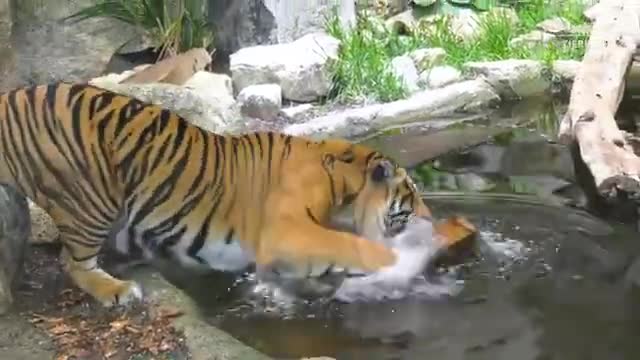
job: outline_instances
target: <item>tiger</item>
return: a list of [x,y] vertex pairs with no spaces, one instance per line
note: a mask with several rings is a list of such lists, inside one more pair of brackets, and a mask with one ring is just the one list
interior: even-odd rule
[[[405,169],[375,149],[343,139],[318,140],[275,132],[257,132],[232,135],[206,131],[167,109],[85,83],[58,82],[15,89],[0,95],[0,184],[14,188],[49,214],[58,228],[61,262],[72,283],[104,306],[126,305],[143,298],[143,289],[136,281],[119,278],[104,270],[98,261],[98,256],[115,223],[122,223],[115,236],[115,246],[125,253],[138,250],[147,258],[162,257],[188,267],[234,272],[254,265],[258,272],[282,264],[296,277],[314,276],[339,267],[372,272],[394,263],[396,256],[390,248],[377,240],[385,231],[391,213],[431,218],[431,213]],[[342,231],[326,226],[334,210],[349,207],[356,232]]]

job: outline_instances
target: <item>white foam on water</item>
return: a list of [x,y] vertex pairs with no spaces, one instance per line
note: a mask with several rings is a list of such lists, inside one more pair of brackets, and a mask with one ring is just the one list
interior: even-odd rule
[[389,243],[397,257],[396,263],[377,272],[363,276],[346,278],[334,295],[335,299],[344,302],[392,300],[410,296],[425,297],[438,297],[454,295],[461,290],[461,284],[450,278],[439,285],[426,279],[423,274],[428,263],[438,252],[442,247],[434,236],[432,223],[427,220],[413,217],[402,232],[390,239]]
[[488,231],[481,231],[479,234],[479,239],[487,246],[489,250],[508,266],[520,260],[524,260],[531,250],[530,248],[526,247],[524,243],[518,240],[503,236],[502,234]]

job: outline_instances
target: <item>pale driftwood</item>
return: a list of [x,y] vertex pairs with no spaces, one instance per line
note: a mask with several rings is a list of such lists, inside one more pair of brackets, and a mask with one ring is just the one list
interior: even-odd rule
[[597,11],[591,12],[595,19],[588,43],[587,50],[573,84],[568,110],[560,125],[559,138],[562,143],[579,145],[572,148],[579,150],[579,156],[591,173],[599,195],[605,199],[613,201],[621,192],[633,198],[640,198],[640,161],[618,127],[614,116],[621,101],[625,85],[625,78],[640,38],[640,0],[603,0],[598,4]]
[[194,48],[185,52],[158,62],[139,71],[121,81],[121,83],[134,83],[138,84],[153,83],[168,83],[176,85],[183,85],[188,80],[197,72],[203,70],[212,60],[211,55],[203,48]]

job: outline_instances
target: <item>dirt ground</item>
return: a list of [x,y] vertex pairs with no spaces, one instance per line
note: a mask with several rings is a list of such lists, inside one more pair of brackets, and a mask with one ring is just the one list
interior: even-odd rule
[[14,292],[15,302],[13,310],[7,315],[0,318],[0,341],[1,359],[29,360],[56,359],[148,359],[190,359],[183,335],[172,326],[172,319],[182,315],[178,308],[161,307],[152,302],[138,304],[127,311],[121,308],[107,309],[98,304],[72,285],[69,278],[62,272],[58,259],[59,247],[54,245],[28,247],[23,271],[17,280]]

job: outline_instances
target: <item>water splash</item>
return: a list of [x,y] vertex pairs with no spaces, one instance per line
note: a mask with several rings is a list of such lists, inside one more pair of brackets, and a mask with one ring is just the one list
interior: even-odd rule
[[429,280],[423,275],[427,265],[443,247],[443,243],[438,237],[434,236],[432,222],[424,219],[413,217],[409,221],[403,231],[391,238],[389,242],[397,257],[396,263],[375,273],[357,277],[346,278],[334,295],[335,299],[345,302],[396,300],[409,296],[432,297],[440,297],[455,294],[460,290],[458,284],[451,279],[438,284]]

